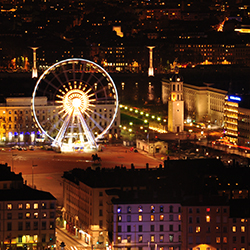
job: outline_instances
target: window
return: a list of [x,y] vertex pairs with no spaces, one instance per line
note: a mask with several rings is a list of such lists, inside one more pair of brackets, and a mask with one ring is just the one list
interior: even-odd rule
[[189,226],[188,232],[191,233],[193,233],[193,227],[191,226]]
[[12,204],[10,203],[8,204],[7,205],[7,209],[10,210],[12,209]]
[[210,212],[210,208],[206,208],[206,212],[210,213],[208,212]]
[[216,211],[216,213],[220,213],[220,208],[217,208]]
[[[210,244],[211,242],[210,236],[206,236],[206,244]],[[208,249],[207,248],[207,250],[208,250]]]
[[160,235],[159,237],[159,241],[162,242],[164,241],[164,235]]
[[174,235],[170,234],[169,237],[169,242],[173,242],[174,240]]
[[[189,244],[193,244],[193,237],[191,236],[188,237],[188,242]],[[192,249],[192,248],[191,247],[191,249]]]
[[142,221],[143,217],[142,219],[142,215],[139,215],[138,218],[139,221]]
[[236,243],[236,236],[233,236],[233,243]]
[[173,208],[172,204],[169,208],[169,212],[172,213],[173,213]]
[[43,218],[46,218],[47,217],[47,213],[45,211],[43,214]]
[[206,230],[206,233],[210,233],[211,231],[210,226],[208,226]]
[[103,196],[103,192],[101,190],[99,193],[100,198],[101,197]]
[[44,203],[41,204],[43,209],[46,209],[46,203],[42,202]]
[[45,230],[46,228],[46,221],[42,221],[42,230]]
[[164,215],[162,213],[160,216],[160,221],[163,221],[164,219]]
[[178,231],[181,231],[181,225],[178,225]]
[[122,216],[120,215],[118,215],[118,221],[121,222],[122,220]]
[[169,226],[169,231],[173,231],[173,225],[171,223]]
[[139,206],[138,208],[138,212],[141,213],[143,212],[142,206]]
[[18,222],[18,230],[21,231],[23,230],[23,222]]
[[18,213],[18,219],[22,219],[23,217],[23,213]]
[[144,236],[140,235],[138,237],[138,242],[141,243],[143,242],[143,237]]
[[245,243],[245,236],[241,236],[241,243]]
[[196,236],[196,244],[200,244],[200,236]]
[[151,213],[154,213],[155,211],[155,206],[152,205],[150,208],[151,209]]
[[54,221],[50,221],[49,227],[50,229],[54,229]]
[[19,210],[23,209],[23,204],[19,203],[21,204],[18,204],[18,209],[21,209]]
[[130,243],[131,241],[131,235],[127,235],[127,242]]
[[196,217],[196,223],[200,223],[200,217]]
[[26,230],[30,230],[30,222],[26,222],[25,224],[25,228]]
[[26,203],[26,209],[30,209],[30,203]]
[[219,245],[220,241],[220,237],[216,237],[216,243],[218,243]]
[[131,215],[127,215],[127,222],[131,222]]
[[127,227],[127,232],[131,232],[131,226],[129,224]]
[[227,237],[223,237],[223,243],[227,243]]
[[117,231],[120,232],[122,231],[122,227],[120,226],[118,226]]
[[206,217],[206,222],[210,222],[210,216],[208,214]]
[[154,215],[151,215],[150,218],[151,221],[154,221]]
[[192,213],[192,208],[189,208],[189,213]]
[[142,232],[142,225],[139,225],[138,227],[138,231],[141,232]]
[[127,208],[127,213],[131,213],[131,207],[129,205]]
[[26,218],[30,218],[31,216],[31,214],[30,213],[26,213]]
[[155,235],[151,235],[150,238],[150,242],[155,242]]
[[241,232],[245,232],[245,226],[241,226]]
[[55,218],[55,213],[54,212],[50,212],[50,218]]
[[200,213],[200,209],[198,207],[196,210],[196,213]]
[[38,217],[38,212],[35,212],[34,214],[34,218],[37,219]]
[[99,216],[103,216],[103,210],[101,208],[99,211]]
[[160,206],[160,211],[161,213],[164,212],[164,207],[162,206]]
[[227,209],[225,207],[223,210],[224,213],[227,213]]
[[12,213],[7,213],[7,219],[12,219]]
[[153,232],[154,232],[154,225],[151,225],[150,227],[150,231]]
[[200,233],[200,229],[201,230],[199,225],[198,227],[197,225],[196,229],[196,233]]
[[223,227],[223,233],[227,233],[227,227]]
[[189,217],[189,223],[192,223],[192,217]]
[[[117,213],[121,213],[121,207],[118,207],[117,209]],[[102,211],[101,209],[100,211]]]
[[99,200],[99,206],[103,206],[103,200]]
[[38,209],[38,203],[34,203],[34,209]]
[[173,215],[171,213],[169,216],[169,221],[173,221]]
[[121,243],[121,236],[118,236],[117,238],[117,242],[120,243]]

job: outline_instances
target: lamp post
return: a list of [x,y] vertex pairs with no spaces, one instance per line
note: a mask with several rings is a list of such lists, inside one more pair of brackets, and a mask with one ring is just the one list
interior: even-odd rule
[[38,165],[34,165],[32,160],[32,188],[34,188],[34,183],[33,172],[33,168]]

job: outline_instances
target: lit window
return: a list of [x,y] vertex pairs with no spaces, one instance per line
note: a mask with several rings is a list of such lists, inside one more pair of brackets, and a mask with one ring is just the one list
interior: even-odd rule
[[45,213],[43,213],[43,218],[46,218],[47,216],[47,214]]
[[34,209],[38,209],[38,203],[34,203]]
[[178,215],[178,220],[181,221],[181,214]]
[[140,235],[138,237],[138,242],[141,243],[142,243],[143,239],[143,237],[144,236]]
[[163,221],[164,219],[164,215],[160,215],[160,221]]
[[197,227],[196,228],[196,233],[200,233],[200,229],[201,230],[199,226]]
[[26,203],[26,209],[30,209],[30,203]]
[[127,208],[127,213],[131,213],[131,207],[129,205]]
[[31,214],[30,216],[30,213],[26,213],[26,218],[30,218]]
[[150,236],[150,241],[153,242],[155,242],[155,236],[153,235]]
[[18,209],[22,209],[23,207],[23,205],[22,204],[18,204]]
[[220,237],[216,237],[216,243],[220,243]]
[[241,232],[245,232],[245,226],[241,226]]
[[120,243],[121,243],[121,236],[118,236],[117,238],[117,242]]
[[208,208],[207,207],[206,212],[210,212],[210,208]]
[[151,215],[150,218],[151,221],[154,221],[154,215]]
[[159,240],[161,242],[165,241],[164,240],[164,235],[160,235]]
[[138,208],[138,212],[141,213],[143,212],[142,206],[139,206]]
[[37,220],[38,216],[38,212],[35,212],[34,214],[34,218],[36,218]]
[[233,226],[232,228],[232,232],[236,232],[236,226]]
[[208,214],[206,217],[206,222],[210,222],[210,216]]
[[120,215],[119,214],[118,219],[119,222],[122,221],[122,216]]
[[151,209],[151,213],[154,213],[155,212],[155,208],[156,207],[152,206],[149,208]]
[[118,207],[117,209],[117,213],[121,213],[121,207]]
[[12,209],[12,204],[7,204],[7,209],[10,210]]
[[227,243],[227,237],[223,237],[223,243]]
[[141,221],[142,221],[142,215],[139,215],[138,220]]

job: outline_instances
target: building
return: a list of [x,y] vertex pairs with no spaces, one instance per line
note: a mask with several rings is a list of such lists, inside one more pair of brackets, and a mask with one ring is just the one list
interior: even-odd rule
[[[15,143],[20,142],[22,143],[33,144],[40,141],[49,140],[43,134],[39,132],[39,128],[33,118],[31,104],[31,97],[12,97],[10,98],[6,98],[6,103],[0,103],[0,141],[3,141]],[[57,123],[60,118],[59,111],[54,104],[48,101],[46,97],[36,97],[36,113],[40,123],[45,127],[51,126]],[[100,104],[95,107],[100,116],[95,115],[94,119],[99,123],[103,116],[106,123],[114,111],[114,104],[106,104],[104,105]],[[110,129],[106,139],[118,138],[120,133],[119,124],[120,126],[120,112],[118,108],[118,113],[111,129]],[[87,124],[91,127],[94,126],[93,122],[92,124]]]
[[140,250],[157,249],[163,250],[166,249],[181,249],[181,207],[180,203],[176,202],[176,199],[170,198],[157,192],[132,190],[130,191],[125,191],[119,195],[119,199],[113,199],[114,208],[113,212],[114,214],[113,224],[114,222],[113,241],[113,246],[115,250],[122,249]]
[[23,183],[22,173],[16,174],[10,171],[10,167],[6,165],[0,165],[0,233],[1,249],[21,248],[26,249],[31,249],[35,250],[40,249],[46,249],[54,246],[56,242],[55,235],[56,203],[56,199],[50,193],[34,189]]
[[184,131],[184,106],[183,85],[183,80],[178,71],[176,71],[175,76],[174,74],[172,78],[170,78],[169,86],[170,94],[168,102],[168,130],[171,132],[179,133]]
[[[197,122],[201,122],[205,123],[209,121],[213,124],[215,124],[221,127],[223,126],[224,118],[224,112],[225,98],[227,94],[227,91],[222,90],[210,87],[208,83],[207,86],[197,86],[185,83],[183,83],[183,94],[185,119],[195,120]],[[168,97],[170,96],[170,80],[166,79],[162,79],[162,100],[165,105],[168,101]]]

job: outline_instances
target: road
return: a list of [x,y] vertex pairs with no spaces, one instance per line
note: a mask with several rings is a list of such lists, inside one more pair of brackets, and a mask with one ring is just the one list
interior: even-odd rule
[[[63,194],[62,187],[62,176],[64,172],[76,168],[80,168],[85,169],[93,165],[92,156],[93,152],[83,153],[84,152],[64,153],[59,154],[52,151],[39,150],[29,151],[22,151],[7,149],[6,147],[5,151],[0,150],[0,163],[4,164],[6,163],[17,173],[21,172],[24,180],[26,180],[28,185],[32,186],[32,167],[33,165],[33,182],[37,189],[47,191],[53,194],[58,199],[58,205],[62,205]],[[147,162],[151,168],[158,167],[162,161],[152,157],[148,157],[147,155],[133,152],[129,148],[121,146],[104,146],[102,152],[98,152],[98,156],[102,158],[100,163],[102,168],[112,168],[123,165],[130,168],[132,163],[134,164],[135,168],[145,168]]]

